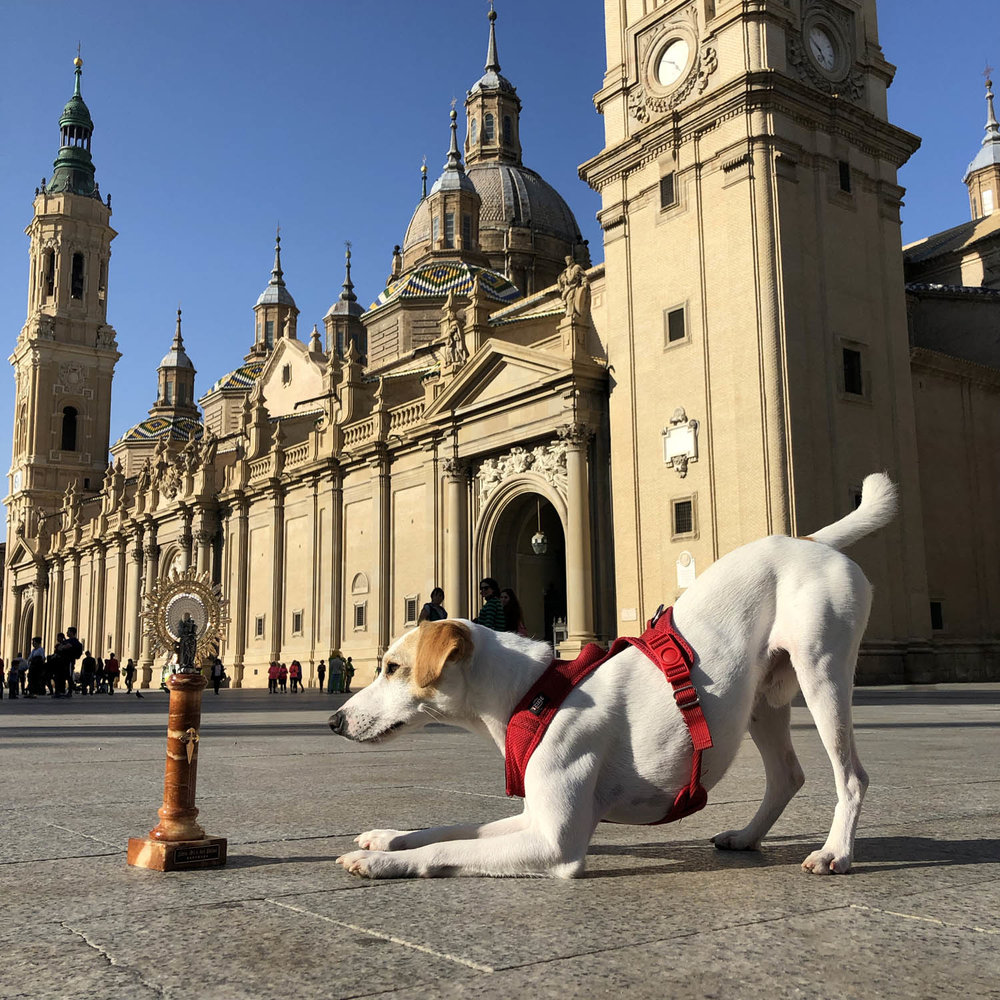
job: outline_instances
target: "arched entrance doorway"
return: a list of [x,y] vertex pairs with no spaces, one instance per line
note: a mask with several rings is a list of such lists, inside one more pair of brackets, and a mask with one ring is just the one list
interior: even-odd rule
[[18,634],[19,644],[15,652],[20,652],[22,656],[27,657],[32,647],[32,643],[34,620],[34,611],[32,603],[28,603],[25,608],[22,614],[21,626]]
[[[482,576],[494,576],[502,588],[510,587],[518,596],[528,634],[552,642],[554,621],[566,619],[566,575],[565,536],[559,512],[545,496],[535,492],[521,492],[507,501],[497,515],[492,527]],[[539,533],[544,537],[544,551],[537,551],[531,540]]]

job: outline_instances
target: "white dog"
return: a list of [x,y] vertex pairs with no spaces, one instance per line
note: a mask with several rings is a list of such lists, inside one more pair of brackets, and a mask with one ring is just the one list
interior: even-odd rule
[[[803,861],[803,868],[816,874],[843,873],[851,867],[855,833],[868,779],[856,753],[851,714],[853,678],[859,646],[870,611],[871,588],[859,566],[838,551],[887,523],[896,511],[896,489],[885,474],[867,476],[859,509],[804,540],[774,535],[744,546],[712,564],[675,603],[675,627],[696,652],[691,674],[711,735],[712,747],[704,752],[702,782],[709,789],[720,780],[734,758],[747,727],[763,758],[767,781],[764,799],[748,826],[712,838],[719,849],[755,850],[805,780],[790,738],[790,701],[800,688],[833,766],[838,800],[827,842]],[[691,776],[692,738],[663,673],[640,650],[630,646],[595,669],[565,699],[524,772],[525,803],[522,814],[486,824],[451,826],[412,832],[374,829],[355,838],[360,848],[337,859],[350,872],[374,878],[455,875],[581,875],[590,838],[601,820],[638,825],[660,821]],[[434,720],[449,721],[492,738],[503,752],[508,719],[552,659],[549,645],[450,618],[409,632],[386,651],[382,675],[329,718],[333,731],[357,742],[381,741]]]

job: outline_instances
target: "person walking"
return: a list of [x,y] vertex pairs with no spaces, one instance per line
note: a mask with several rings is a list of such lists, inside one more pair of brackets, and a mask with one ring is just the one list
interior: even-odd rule
[[490,628],[496,631],[507,631],[506,617],[500,595],[500,588],[495,578],[482,578],[479,588],[481,598],[484,603],[478,615],[473,619],[474,623]]
[[134,661],[132,658],[128,658],[124,673],[124,680],[127,693],[131,694],[136,674],[136,669]]
[[355,672],[355,669],[352,661],[352,657],[348,656],[344,666],[344,693],[350,693],[350,684]]
[[325,691],[325,679],[327,670],[325,660],[321,659],[319,662],[317,669],[318,685],[320,691]]
[[335,650],[331,656],[329,666],[329,693],[340,693],[344,662],[341,656],[340,650]]
[[120,663],[112,651],[105,663],[105,670],[108,681],[108,693],[113,695],[114,690],[118,683],[120,674]]
[[288,670],[284,662],[279,664],[278,677],[278,681],[281,693],[287,693],[287,686]]
[[225,674],[224,666],[220,658],[216,656],[213,660],[211,668],[211,678],[215,695],[218,695],[221,684]]
[[95,695],[95,681],[97,673],[97,662],[89,650],[87,650],[81,664],[81,696]]
[[445,595],[443,589],[436,587],[431,592],[430,601],[424,604],[418,617],[418,623],[425,621],[436,621],[446,619],[448,616],[447,612],[443,606],[443,602]]
[[507,631],[513,632],[526,637],[528,633],[523,621],[523,616],[520,604],[512,588],[503,588],[500,593],[501,601],[504,609]]

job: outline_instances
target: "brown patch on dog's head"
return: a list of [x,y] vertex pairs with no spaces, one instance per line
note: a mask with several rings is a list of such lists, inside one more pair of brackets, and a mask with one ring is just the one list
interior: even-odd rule
[[469,628],[460,622],[447,619],[439,622],[426,622],[421,624],[418,630],[418,638],[416,654],[413,667],[413,683],[417,688],[426,689],[436,685],[447,663],[469,658],[473,650],[473,642]]

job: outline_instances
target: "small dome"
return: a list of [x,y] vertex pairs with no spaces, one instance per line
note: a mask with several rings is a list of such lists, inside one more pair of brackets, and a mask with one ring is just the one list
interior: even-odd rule
[[522,166],[491,161],[475,163],[468,168],[468,176],[481,195],[480,230],[495,228],[505,229],[510,225],[529,227],[574,244],[582,239],[579,228],[571,210],[558,192],[534,171]]
[[487,298],[505,305],[521,298],[521,292],[502,273],[462,262],[443,262],[430,262],[411,270],[386,287],[370,309],[376,309],[401,299],[443,298],[453,291],[457,295],[467,297],[471,295],[475,278],[479,277],[481,289]]
[[158,368],[181,368],[194,370],[194,365],[181,346],[181,348],[172,347],[170,351],[164,356],[159,365]]
[[499,91],[511,94],[516,94],[516,88],[508,79],[493,69],[488,69],[486,73],[476,82],[468,92],[469,97],[485,91]]
[[282,304],[294,307],[296,306],[294,299],[284,284],[269,283],[259,297],[255,305],[274,304]]

